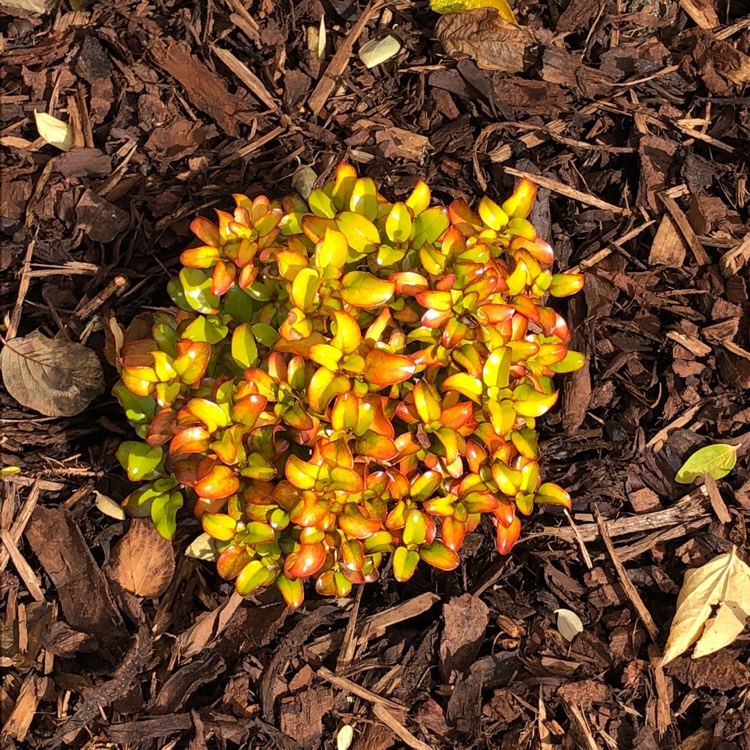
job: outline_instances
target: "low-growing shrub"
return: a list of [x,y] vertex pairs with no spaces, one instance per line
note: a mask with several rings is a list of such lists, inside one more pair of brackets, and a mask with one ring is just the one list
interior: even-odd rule
[[520,534],[520,515],[530,515],[535,504],[570,504],[569,496],[559,485],[540,481],[536,422],[558,399],[551,377],[581,368],[584,356],[568,349],[569,327],[544,298],[570,295],[582,287],[581,275],[552,274],[553,251],[527,220],[537,189],[525,179],[501,206],[483,197],[476,213],[461,198],[447,206],[432,206],[429,186],[420,181],[404,202],[390,203],[349,164],[341,164],[332,180],[304,200],[296,195],[277,201],[236,195],[234,212],[218,211],[218,225],[199,217],[191,225],[201,244],[182,253],[183,268],[167,289],[178,310],[155,313],[150,339],[126,340],[119,354],[121,379],[113,389],[141,440],[124,442],[117,453],[130,479],[147,481],[123,502],[130,514],[151,517],[160,533],[170,539],[186,506],[215,542],[218,572],[244,595],[274,583],[292,608],[303,603],[303,580],[313,578],[319,594],[345,597],[354,585],[377,580],[385,554],[391,554],[395,579],[408,580],[420,559],[442,571],[457,568],[463,539],[487,515],[495,526],[499,553],[508,553]]

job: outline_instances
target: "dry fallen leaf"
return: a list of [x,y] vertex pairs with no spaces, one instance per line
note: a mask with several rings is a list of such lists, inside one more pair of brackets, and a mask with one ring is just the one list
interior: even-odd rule
[[[694,643],[698,641],[693,654],[694,659],[717,651],[732,643],[744,628],[746,617],[750,616],[750,567],[737,556],[737,548],[733,547],[731,552],[718,556],[700,568],[687,570],[677,604],[677,608],[661,663],[665,665],[683,653]],[[713,607],[718,606],[715,616],[711,618]]]
[[475,10],[447,14],[441,17],[436,26],[436,35],[447,53],[456,58],[469,57],[474,60],[479,68],[514,73],[523,71],[526,66],[526,54],[536,41],[531,31],[504,20],[495,8],[479,8]]
[[401,48],[401,42],[395,37],[390,34],[382,38],[371,40],[362,45],[358,53],[360,59],[368,69],[375,67],[389,60],[397,55]]
[[584,631],[584,626],[579,616],[571,610],[565,609],[558,609],[554,611],[557,616],[557,621],[556,625],[558,630],[565,640],[572,642],[577,635]]
[[146,598],[154,598],[160,596],[167,588],[174,574],[175,568],[174,550],[172,544],[161,536],[150,521],[135,518],[126,535],[119,541],[114,550],[112,566],[114,577],[123,588],[136,595]]
[[44,112],[34,112],[36,125],[39,135],[49,144],[54,146],[63,151],[69,150],[73,144],[73,132],[71,126],[67,123]]
[[22,405],[35,410],[47,416],[73,416],[83,411],[91,401],[104,391],[104,379],[100,362],[96,353],[80,344],[60,339],[50,339],[36,331],[26,336],[9,340],[0,354],[0,368],[5,386],[12,397]]

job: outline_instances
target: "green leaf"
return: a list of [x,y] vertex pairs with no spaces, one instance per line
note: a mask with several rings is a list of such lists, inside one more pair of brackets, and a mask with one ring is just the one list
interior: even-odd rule
[[257,345],[254,338],[252,325],[248,323],[243,323],[234,330],[232,337],[231,349],[233,358],[241,367],[246,368],[253,366],[258,362],[258,354]]
[[684,484],[690,484],[696,479],[708,474],[717,480],[727,476],[735,466],[737,457],[738,446],[720,443],[708,446],[700,449],[691,455],[676,474],[675,481]]
[[178,491],[167,494],[166,493],[155,498],[151,507],[151,516],[155,526],[160,535],[166,539],[171,540],[176,531],[176,513],[183,507],[184,500],[181,492]]
[[125,441],[118,448],[116,455],[131,481],[140,481],[147,477],[161,462],[163,453],[160,447],[150,447],[144,443],[133,441]]

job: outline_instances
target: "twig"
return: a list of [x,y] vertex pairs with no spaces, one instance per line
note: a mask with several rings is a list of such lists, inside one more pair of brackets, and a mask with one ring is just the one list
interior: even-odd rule
[[540,186],[584,204],[593,206],[604,210],[608,210],[619,215],[630,215],[630,210],[609,203],[597,197],[570,187],[561,182],[539,175],[514,169],[506,166],[503,170],[508,174],[527,179]]
[[370,0],[357,22],[351,29],[331,60],[308,100],[308,104],[314,115],[318,115],[336,86],[339,78],[347,68],[353,47],[367,24],[375,13],[379,10],[382,4],[376,0]]
[[354,657],[356,645],[355,633],[362,595],[364,590],[364,586],[359,586],[356,595],[344,635],[344,639],[336,665],[337,671],[342,671],[350,665]]
[[710,264],[710,259],[707,254],[689,223],[685,215],[672,197],[663,192],[658,194],[660,199],[674,221],[683,237],[693,253],[698,265],[706,265]]
[[593,569],[593,563],[583,540],[580,534],[572,516],[567,508],[563,508],[564,513],[568,521],[578,543],[584,563],[589,571]]
[[29,564],[22,555],[17,546],[10,533],[4,529],[0,529],[0,539],[5,547],[18,573],[32,597],[39,602],[45,601],[44,595],[41,589],[41,585],[40,581]]
[[396,711],[405,711],[406,707],[401,704],[381,696],[361,686],[349,679],[335,674],[324,667],[320,667],[317,671],[318,676],[335,686],[345,691],[362,698],[372,704],[381,706]]
[[16,303],[12,312],[6,335],[6,339],[11,339],[15,338],[20,322],[24,301],[30,285],[30,278],[29,271],[35,245],[35,240],[31,240],[26,251],[21,270],[20,279]]
[[434,750],[431,746],[420,740],[416,737],[387,710],[381,705],[377,704],[373,706],[373,714],[409,747],[415,750]]
[[618,556],[607,528],[596,505],[594,505],[594,514],[600,534],[608,551],[627,596],[630,600],[644,624],[652,640],[657,642],[659,631],[651,615],[631,580],[627,571]]

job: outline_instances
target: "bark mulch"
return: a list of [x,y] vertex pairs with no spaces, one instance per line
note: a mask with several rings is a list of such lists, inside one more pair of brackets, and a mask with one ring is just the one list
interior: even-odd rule
[[[435,38],[436,17],[422,0],[367,3],[348,0],[100,0],[74,12],[66,2],[15,0],[0,10],[2,221],[0,276],[4,338],[37,330],[86,344],[102,356],[110,317],[127,324],[142,308],[169,304],[165,284],[177,266],[192,217],[228,205],[230,192],[285,194],[300,167],[311,167],[322,181],[345,158],[382,183],[388,197],[402,196],[422,176],[441,200],[505,196],[519,175],[532,172],[542,186],[536,224],[557,249],[559,269],[585,270],[586,291],[561,307],[589,359],[585,370],[562,379],[562,400],[541,427],[546,476],[568,487],[575,499],[572,520],[552,511],[534,515],[510,557],[499,559],[484,531],[468,539],[461,568],[449,575],[422,570],[404,586],[387,575],[344,604],[310,598],[301,613],[289,613],[272,592],[242,602],[207,564],[183,556],[179,538],[170,586],[159,599],[137,599],[118,587],[111,573],[111,549],[129,525],[99,513],[97,492],[120,501],[130,490],[113,452],[131,433],[112,396],[104,395],[76,418],[41,418],[0,391],[3,466],[0,557],[2,745],[9,748],[334,748],[343,725],[352,726],[354,750],[469,748],[750,750],[750,640],[746,630],[731,647],[697,661],[683,656],[664,669],[658,666],[684,572],[735,546],[747,553],[750,512],[750,306],[747,287],[750,276],[750,18],[745,0],[521,0],[513,7],[537,39],[517,72],[490,71],[448,56]],[[741,444],[738,467],[712,491],[675,484],[674,473],[696,447],[726,440]],[[64,154],[38,138],[33,112],[45,111],[72,123],[75,146]],[[361,43],[388,32],[403,42],[398,57],[368,72],[355,54]],[[576,611],[586,628],[569,644],[555,627],[558,608]],[[319,60],[315,35],[324,14],[327,59]],[[42,16],[16,7],[23,4],[54,8]],[[110,386],[117,372],[105,365]]]

